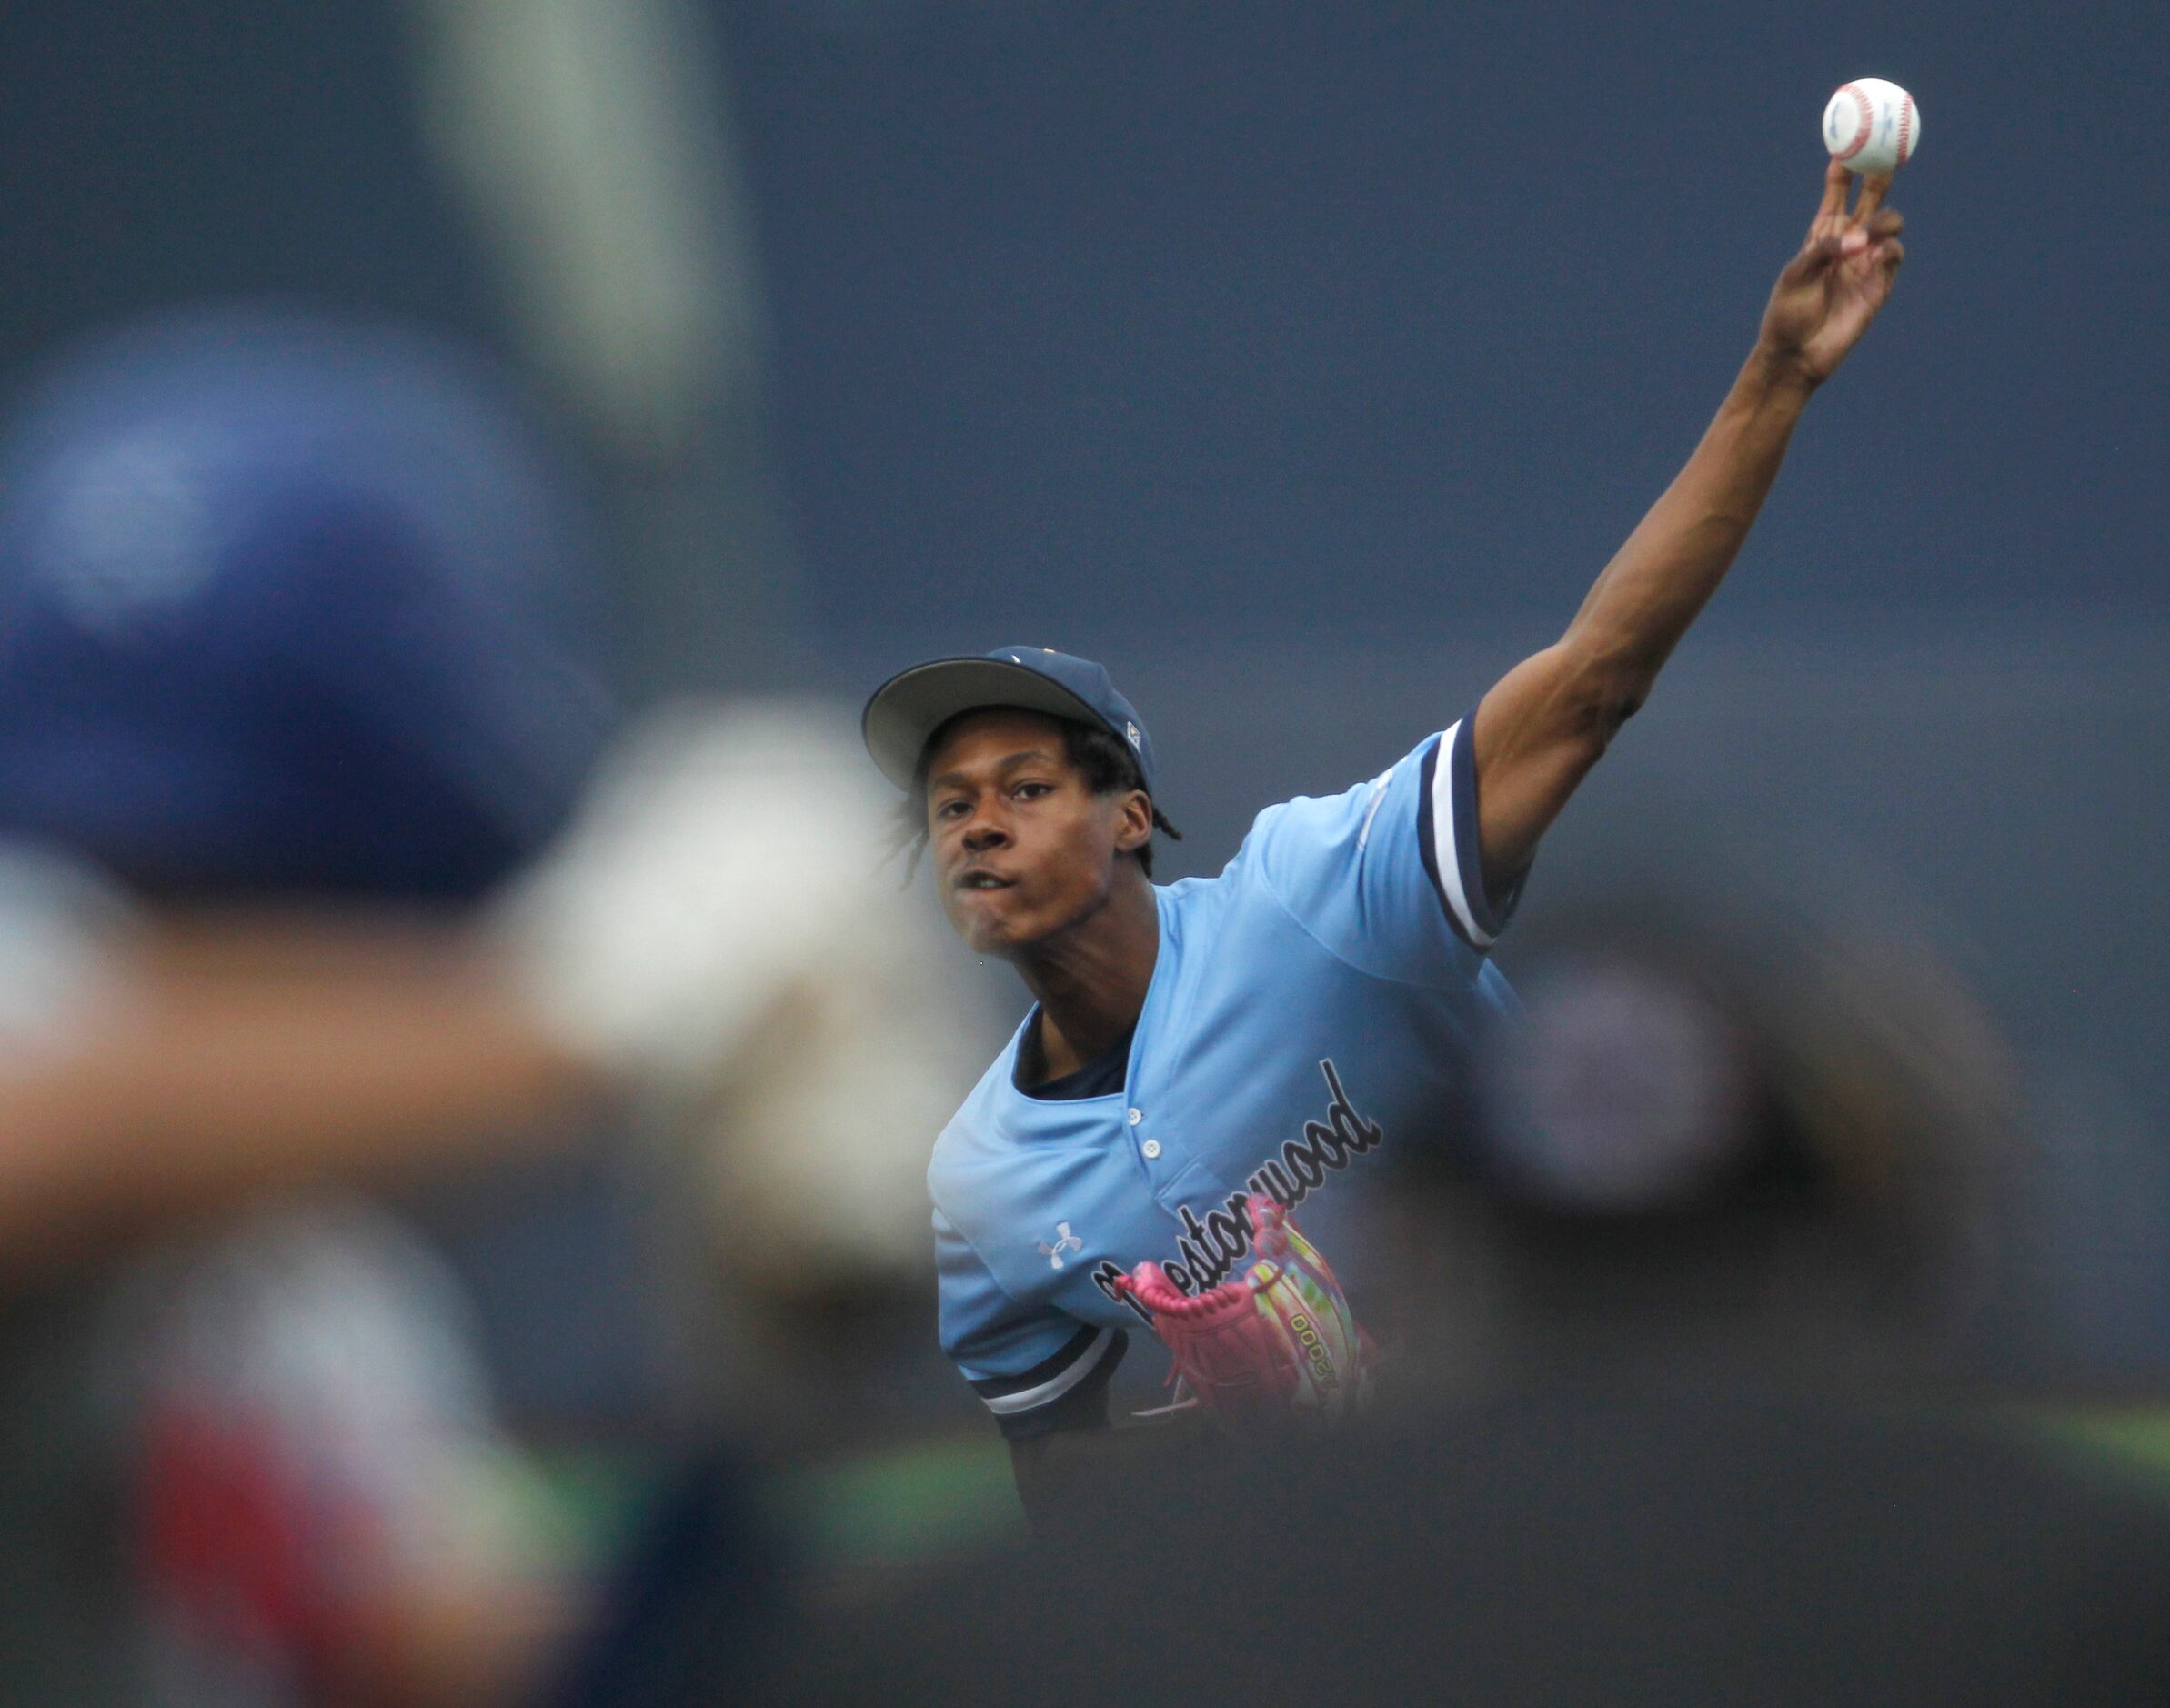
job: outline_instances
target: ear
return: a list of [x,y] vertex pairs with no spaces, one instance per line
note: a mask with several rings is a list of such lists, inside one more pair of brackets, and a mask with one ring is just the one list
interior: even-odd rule
[[1141,790],[1132,789],[1125,793],[1117,809],[1115,849],[1120,853],[1130,853],[1145,846],[1150,839],[1153,830],[1152,809],[1150,797]]

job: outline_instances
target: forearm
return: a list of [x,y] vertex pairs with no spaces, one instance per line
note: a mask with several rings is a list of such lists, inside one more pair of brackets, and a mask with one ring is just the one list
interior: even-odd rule
[[1812,386],[1758,345],[1690,458],[1597,578],[1560,643],[1588,679],[1587,690],[1614,725],[1639,707],[1671,651],[1721,584],[1767,497]]
[[1773,485],[1793,430],[1813,386],[1775,360],[1758,344],[1687,463],[1601,573],[1560,641],[1517,666],[1484,698],[1474,729],[1482,853],[1487,884],[1502,888],[1528,864],[1542,836],[1625,719],[1641,708],[1666,658],[1727,573]]
[[0,1274],[145,1223],[266,1188],[330,1177],[381,1180],[495,1152],[520,1130],[601,1093],[602,1080],[544,1034],[481,944],[463,932],[317,926],[260,919],[153,932],[132,947],[126,984],[75,1047],[12,1065],[0,1080]]
[[1722,582],[1770,491],[1794,427],[1812,390],[1834,371],[1887,298],[1904,252],[1898,215],[1879,206],[1887,179],[1869,179],[1848,213],[1849,171],[1833,161],[1806,244],[1780,276],[1763,316],[1755,348],[1686,465],[1601,573],[1561,640],[1511,669],[1481,702],[1473,728],[1481,843],[1487,883],[1508,881],[1529,863],[1538,841],[1624,720],[1640,708],[1670,653]]

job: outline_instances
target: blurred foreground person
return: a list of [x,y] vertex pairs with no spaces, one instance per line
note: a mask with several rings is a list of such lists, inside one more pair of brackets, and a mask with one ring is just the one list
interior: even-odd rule
[[806,1635],[771,1690],[792,1703],[994,1703],[1026,1693],[1116,1703],[1882,1703],[2158,1702],[2170,1691],[2170,1512],[2156,1491],[2066,1458],[2007,1418],[1955,1405],[1956,1350],[1985,1277],[2004,1106],[1996,1050],[1967,1005],[1899,956],[1855,952],[1799,934],[1727,942],[1656,929],[1611,930],[1523,979],[1527,1024],[1496,1035],[1469,1140],[1410,1160],[1397,1200],[1406,1338],[1389,1392],[1345,1453],[1288,1442],[1139,1469],[1088,1515],[1011,1555],[954,1569],[848,1623]]
[[841,737],[795,709],[681,709],[616,745],[596,666],[592,588],[559,485],[488,387],[434,345],[288,316],[230,313],[158,322],[78,352],[33,393],[6,445],[0,516],[0,1648],[11,1702],[490,1702],[533,1687],[573,1613],[498,1494],[517,1468],[450,1282],[397,1220],[349,1191],[570,1140],[578,1116],[609,1104],[685,1116],[743,1074],[784,1006],[895,956],[894,909],[872,881],[882,822]]

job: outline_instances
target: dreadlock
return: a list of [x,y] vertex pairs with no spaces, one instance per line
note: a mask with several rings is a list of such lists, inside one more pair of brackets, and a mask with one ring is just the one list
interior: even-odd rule
[[[1136,757],[1110,729],[1079,720],[1055,718],[1064,741],[1066,757],[1095,796],[1103,797],[1135,790],[1146,792]],[[909,884],[929,840],[927,816],[928,782],[931,761],[949,728],[959,720],[953,718],[938,728],[923,744],[906,798],[899,804],[889,852],[891,858],[903,851],[909,854],[903,880]],[[1155,804],[1151,807],[1152,828],[1177,841],[1183,838]],[[1153,846],[1150,840],[1131,853],[1149,879],[1153,869]]]

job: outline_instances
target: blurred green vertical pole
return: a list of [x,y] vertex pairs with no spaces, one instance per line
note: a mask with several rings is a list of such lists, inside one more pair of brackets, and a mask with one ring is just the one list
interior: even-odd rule
[[629,628],[628,672],[637,692],[691,687],[772,688],[789,680],[799,661],[795,568],[768,447],[762,374],[768,336],[717,45],[684,0],[405,0],[413,19],[422,125],[432,151],[470,210],[502,274],[519,344],[586,427],[605,478],[611,551]]

